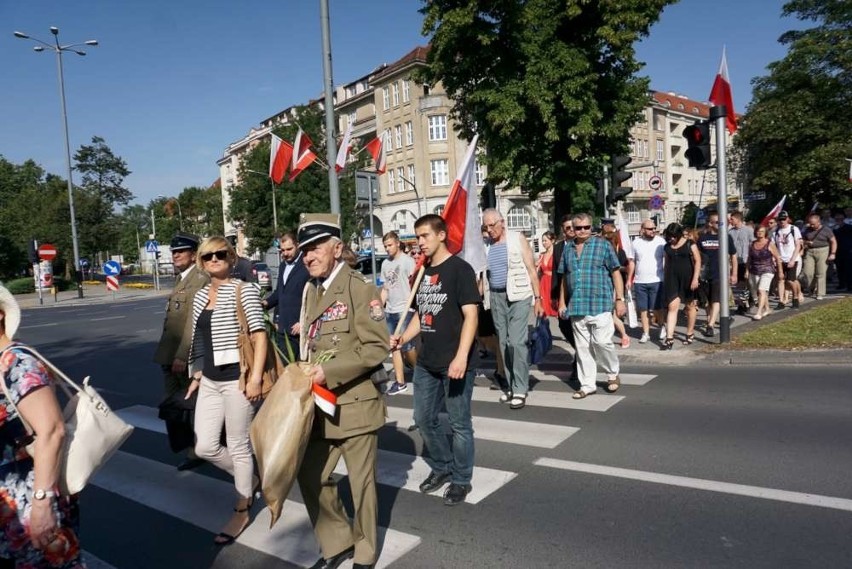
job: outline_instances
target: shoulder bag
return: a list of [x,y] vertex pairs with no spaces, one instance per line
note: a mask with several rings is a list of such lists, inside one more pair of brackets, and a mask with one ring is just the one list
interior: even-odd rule
[[[251,374],[251,370],[254,360],[254,347],[251,340],[251,334],[248,328],[247,317],[242,302],[241,294],[243,283],[237,286],[236,297],[237,314],[240,330],[238,337],[238,346],[240,357],[240,367],[239,390],[245,391],[247,381]],[[279,376],[283,376],[285,368],[278,355],[276,347],[265,330],[264,334],[267,343],[266,358],[262,375],[261,397],[266,398]]]
[[[90,384],[88,375],[83,381],[82,387],[78,385],[48,360],[30,346],[14,345],[11,349],[17,349],[29,352],[47,367],[53,377],[54,382],[70,397],[63,411],[65,434],[61,456],[59,485],[63,494],[71,495],[76,494],[83,490],[93,474],[102,467],[132,433],[134,429],[114,413],[105,401]],[[17,409],[10,394],[4,377],[2,383],[3,392],[28,432],[32,437],[36,434]],[[25,447],[33,457],[34,442]]]

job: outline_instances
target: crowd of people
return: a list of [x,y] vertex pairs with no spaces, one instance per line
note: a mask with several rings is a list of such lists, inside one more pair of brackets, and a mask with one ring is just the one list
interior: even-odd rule
[[[605,372],[604,390],[612,394],[620,388],[620,365],[614,335],[625,349],[631,344],[623,322],[632,300],[644,345],[656,335],[663,350],[673,349],[681,308],[685,313],[684,346],[694,341],[699,306],[707,310],[701,333],[712,337],[719,318],[724,280],[730,284],[739,312],[759,320],[771,312],[770,296],[777,295],[775,310],[799,306],[806,293],[822,299],[829,280],[836,279],[838,289],[852,290],[852,208],[832,216],[814,211],[800,228],[783,210],[767,227],[747,225],[738,211],[730,213],[728,237],[729,273],[719,273],[719,215],[711,212],[701,232],[672,222],[662,232],[653,219],[642,220],[638,237],[621,236],[611,220],[604,220],[598,234],[588,213],[562,216],[559,236],[544,232],[537,260],[526,236],[510,229],[497,209],[484,210],[482,232],[487,252],[485,270],[479,273],[447,248],[447,223],[432,213],[415,221],[416,247],[405,246],[394,231],[381,238],[388,257],[382,267],[380,288],[348,264],[338,215],[303,214],[298,231],[284,233],[279,240],[281,263],[275,288],[265,300],[256,285],[242,281],[234,248],[226,239],[179,233],[170,243],[177,280],[168,300],[163,328],[153,359],[162,369],[164,399],[192,402],[191,432],[178,437],[181,425],[166,421],[173,452],[186,453],[177,469],[188,470],[209,462],[234,480],[234,503],[213,543],[224,547],[234,542],[251,521],[251,508],[260,485],[249,434],[251,422],[264,397],[262,372],[269,347],[263,312],[274,309],[277,347],[304,362],[307,378],[335,394],[337,407],[330,413],[316,412],[297,480],[323,556],[312,567],[332,569],[352,558],[355,568],[373,567],[378,555],[376,471],[378,432],[386,417],[385,398],[407,391],[405,366],[412,368],[414,423],[422,438],[431,472],[418,486],[423,493],[442,492],[447,507],[463,503],[470,492],[475,455],[471,408],[476,347],[494,352],[497,368],[493,376],[496,399],[515,412],[525,407],[531,386],[527,328],[534,318],[558,317],[558,327],[575,351],[571,377],[580,385],[571,397],[581,400],[598,393],[597,370]],[[0,560],[69,568],[81,567],[76,496],[61,496],[57,482],[63,423],[45,366],[13,340],[21,318],[13,297],[0,286],[0,372],[5,383],[0,410],[0,476],[0,517],[18,529],[0,538]],[[351,521],[329,477],[341,458],[346,464],[354,509]],[[374,378],[390,355],[395,374],[384,392]],[[36,436],[33,454],[26,452],[22,418],[33,426]],[[243,360],[240,338],[253,344],[252,362]],[[449,416],[450,438],[440,428],[439,411]]]

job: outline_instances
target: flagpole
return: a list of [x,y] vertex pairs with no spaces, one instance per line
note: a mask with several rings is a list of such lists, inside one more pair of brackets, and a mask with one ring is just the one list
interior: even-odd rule
[[[331,49],[330,34],[329,9],[328,0],[320,0],[322,39],[324,85],[325,95],[325,121],[327,158],[328,164],[336,163],[336,150],[332,141],[336,140],[334,135],[335,131]],[[337,174],[335,170],[330,168],[326,165],[328,176],[330,200],[330,212],[334,214],[340,214],[340,198]]]
[[276,191],[274,179],[270,175],[269,177],[271,185],[272,197],[273,222],[274,236],[277,240],[278,236],[279,238],[278,227],[277,206],[276,201]]
[[725,139],[726,135],[727,108],[723,105],[717,105],[710,108],[710,120],[715,121],[716,141],[717,195],[717,205],[719,220],[719,256],[718,260],[719,270],[720,300],[720,343],[730,343],[730,319],[729,300],[730,284],[729,280],[730,268],[728,245],[727,208],[726,157]]

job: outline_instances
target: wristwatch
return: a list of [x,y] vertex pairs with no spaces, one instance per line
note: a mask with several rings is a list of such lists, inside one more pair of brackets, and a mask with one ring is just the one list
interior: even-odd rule
[[36,489],[33,494],[33,498],[36,500],[43,500],[47,498],[53,498],[58,497],[58,493],[52,490]]

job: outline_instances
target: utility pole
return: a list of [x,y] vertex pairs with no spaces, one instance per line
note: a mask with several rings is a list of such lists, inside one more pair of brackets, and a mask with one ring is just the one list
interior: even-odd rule
[[730,317],[729,300],[730,286],[729,281],[730,269],[728,243],[727,202],[726,167],[726,148],[725,144],[727,111],[725,105],[721,105],[710,108],[710,120],[715,121],[716,139],[717,196],[717,204],[719,219],[719,260],[720,300],[720,343],[730,343]]
[[334,214],[340,214],[340,198],[337,174],[333,165],[336,163],[334,103],[333,95],[332,62],[328,0],[320,0],[321,25],[322,33],[323,69],[325,94],[325,121],[328,173],[330,200],[330,211]]

